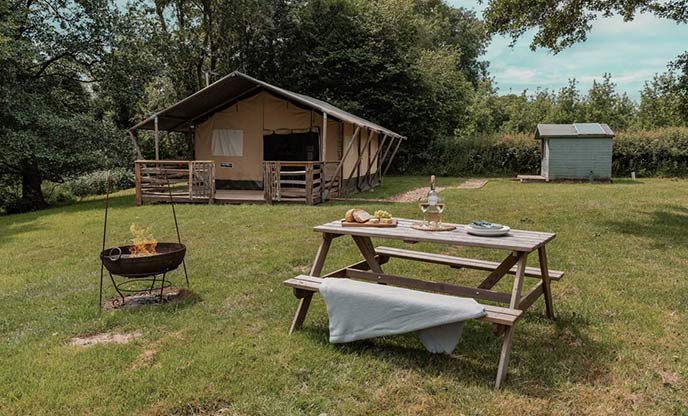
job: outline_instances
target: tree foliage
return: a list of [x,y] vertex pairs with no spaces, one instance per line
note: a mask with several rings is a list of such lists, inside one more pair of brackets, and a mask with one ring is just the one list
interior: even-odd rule
[[594,21],[600,17],[620,16],[626,21],[632,21],[639,13],[649,13],[681,23],[688,23],[688,0],[633,0],[629,1],[615,0],[542,1],[520,0],[489,0],[484,15],[491,32],[511,36],[514,41],[533,28],[536,32],[530,45],[532,50],[540,46],[557,52],[578,42],[585,41]]
[[569,123],[596,122],[609,124],[613,130],[620,131],[640,126],[638,106],[627,94],[618,92],[610,74],[603,74],[601,81],[595,80],[586,95],[581,92],[575,79],[570,79],[568,85],[556,92],[546,89],[538,89],[532,94],[527,91],[517,94],[498,95],[496,89],[486,86],[484,91],[474,103],[470,117],[475,127],[469,131],[457,131],[458,135],[463,136],[467,134],[514,133],[532,133],[538,123]]
[[58,181],[86,171],[102,161],[105,155],[103,143],[108,143],[112,137],[106,125],[96,120],[93,115],[88,85],[96,81],[91,76],[107,52],[110,32],[108,25],[111,17],[108,3],[103,0],[42,0],[44,1],[2,2],[2,18],[0,28],[0,65],[2,72],[0,79],[0,136],[3,140],[0,155],[0,175],[11,175],[22,180],[22,199],[19,204],[28,208],[41,208],[46,205],[41,189],[42,180]]

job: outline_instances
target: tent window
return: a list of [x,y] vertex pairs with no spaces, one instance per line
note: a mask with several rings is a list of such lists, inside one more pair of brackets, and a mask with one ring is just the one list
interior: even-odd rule
[[240,157],[243,156],[243,130],[218,129],[214,129],[212,135],[212,156],[236,156]]
[[263,160],[268,161],[317,161],[319,156],[319,133],[293,133],[291,134],[273,134],[264,136],[263,154]]

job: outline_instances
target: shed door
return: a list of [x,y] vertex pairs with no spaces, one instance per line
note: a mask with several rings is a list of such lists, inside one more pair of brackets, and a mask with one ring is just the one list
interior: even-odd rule
[[542,155],[541,166],[541,176],[548,178],[549,176],[549,149],[548,140],[542,138],[541,143],[541,151]]

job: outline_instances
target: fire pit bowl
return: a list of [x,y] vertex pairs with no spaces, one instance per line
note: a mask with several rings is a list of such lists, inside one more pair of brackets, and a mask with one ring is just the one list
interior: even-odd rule
[[182,262],[184,258],[186,250],[185,245],[178,243],[157,243],[155,254],[142,256],[132,256],[130,250],[130,246],[124,246],[108,248],[101,252],[100,257],[103,264],[110,273],[129,278],[142,278],[165,273],[176,269]]

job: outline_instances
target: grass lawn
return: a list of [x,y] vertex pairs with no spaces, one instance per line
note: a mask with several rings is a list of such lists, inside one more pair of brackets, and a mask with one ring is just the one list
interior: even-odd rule
[[[307,271],[320,241],[312,226],[341,217],[350,204],[339,202],[310,207],[292,205],[256,206],[188,205],[176,206],[182,237],[188,247],[187,264],[195,298],[179,303],[131,311],[97,312],[99,261],[103,214],[103,200],[93,200],[37,213],[0,217],[0,415],[111,414],[197,414],[278,415],[420,414],[424,415],[547,414],[688,414],[688,181],[661,179],[618,181],[610,185],[570,184],[521,184],[497,178],[478,190],[447,190],[441,193],[447,203],[446,218],[454,223],[486,218],[524,229],[554,231],[559,235],[549,246],[550,267],[567,272],[563,280],[552,285],[558,321],[553,323],[543,318],[541,298],[519,322],[505,389],[493,391],[500,344],[487,324],[469,321],[454,356],[429,355],[413,334],[339,345],[328,344],[327,315],[321,299],[316,296],[303,330],[289,337],[287,332],[297,301],[281,283],[284,279]],[[129,224],[151,225],[159,240],[175,240],[170,205],[135,207],[131,191],[115,194],[110,215],[108,246],[127,243]],[[455,282],[478,282],[485,274],[394,260],[384,268],[387,272]],[[70,338],[103,332],[138,332],[143,336],[127,344],[104,344],[87,348],[70,345]],[[352,240],[344,238],[335,240],[325,272],[359,260]],[[418,244],[412,248],[496,260],[504,252]],[[375,198],[426,183],[426,178],[388,178]],[[358,206],[387,209],[397,216],[418,217],[417,204],[354,203]],[[171,278],[180,284],[184,278],[176,271]],[[404,246],[401,242],[385,241],[385,245]],[[439,186],[451,183],[440,178]]]

